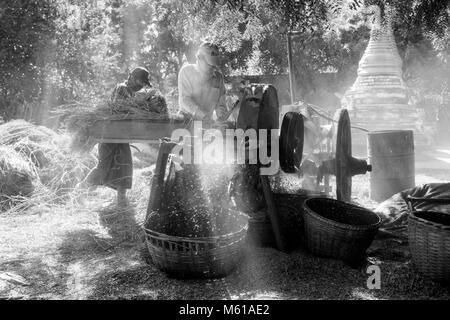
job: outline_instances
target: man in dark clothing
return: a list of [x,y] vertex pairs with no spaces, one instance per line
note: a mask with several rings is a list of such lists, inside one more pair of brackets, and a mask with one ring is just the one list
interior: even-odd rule
[[[133,169],[130,145],[127,143],[103,143],[98,146],[99,162],[96,168],[92,171],[87,180],[89,184],[96,186],[101,185],[107,186],[117,191],[117,195],[118,205],[126,204],[126,190],[132,188],[132,181]],[[145,86],[150,86],[149,79],[149,73],[145,68],[137,67],[131,71],[127,81],[116,86],[111,97],[111,101],[117,103],[131,99],[137,91],[141,90]]]

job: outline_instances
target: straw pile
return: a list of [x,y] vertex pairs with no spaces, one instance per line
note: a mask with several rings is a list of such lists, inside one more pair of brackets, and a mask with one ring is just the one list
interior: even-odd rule
[[88,173],[96,164],[96,158],[92,155],[75,155],[70,152],[68,145],[70,138],[55,132],[45,127],[37,126],[22,120],[14,120],[0,126],[1,166],[0,209],[10,208],[31,200],[38,202],[47,201],[56,201],[73,189],[78,184],[83,181]]
[[49,164],[52,155],[48,152],[55,149],[57,141],[59,137],[57,133],[43,126],[37,126],[22,120],[15,120],[0,126],[0,145],[10,146],[22,156],[31,162],[35,167],[40,168],[44,167]]
[[0,145],[0,211],[8,209],[16,202],[18,198],[29,196],[34,191],[34,187],[33,183],[34,175],[31,167],[27,161],[23,159],[19,153],[15,151],[12,147]]

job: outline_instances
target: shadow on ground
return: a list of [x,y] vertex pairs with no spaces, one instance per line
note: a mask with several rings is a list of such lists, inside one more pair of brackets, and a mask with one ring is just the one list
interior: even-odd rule
[[[135,211],[130,207],[118,207],[113,204],[99,209],[97,212],[68,214],[61,212],[56,212],[40,217],[28,218],[28,225],[16,230],[24,234],[16,234],[17,238],[29,241],[35,247],[29,247],[25,241],[16,245],[22,253],[14,255],[9,252],[13,259],[0,261],[0,299],[85,299],[91,292],[93,279],[105,273],[122,268],[128,268],[140,262],[140,258],[134,253],[141,242],[141,229],[135,219]],[[48,236],[41,238],[35,237],[35,242],[30,238],[36,232],[55,232],[54,237]],[[61,221],[54,221],[58,214],[63,214]],[[16,222],[10,222],[14,228]]]
[[[190,299],[332,299],[357,299],[362,297],[355,296],[355,289],[365,284],[365,278],[360,270],[353,269],[338,261],[316,258],[302,251],[295,252],[288,255],[272,249],[255,248],[247,247],[244,261],[232,274],[225,278],[212,280],[199,280],[191,279],[183,280],[171,278],[150,264],[143,263],[132,268],[124,270],[117,270],[107,273],[96,279],[96,284],[90,299],[175,299],[179,300]],[[144,246],[141,246],[140,254],[142,262],[150,260]]]
[[106,229],[110,237],[116,241],[124,242],[127,241],[134,242],[143,239],[143,231],[136,219],[136,213],[134,207],[130,204],[119,206],[114,203],[99,210],[98,213],[99,221],[100,225]]
[[[369,262],[381,268],[381,290],[371,290],[367,288],[368,275],[365,267],[354,269],[339,261],[315,257],[301,249],[287,254],[268,248],[247,247],[242,264],[227,278],[212,280],[181,280],[171,278],[153,266],[144,242],[143,233],[136,219],[137,213],[130,207],[118,207],[111,205],[90,213],[79,213],[62,215],[55,221],[58,213],[28,218],[27,232],[22,228],[13,229],[15,223],[9,222],[12,230],[16,230],[15,239],[28,239],[33,231],[44,225],[57,230],[56,237],[43,238],[33,249],[21,248],[21,252],[10,256],[10,260],[0,261],[0,273],[9,277],[8,281],[0,278],[0,298],[7,299],[446,299],[450,299],[450,288],[425,279],[416,273],[411,263],[407,242],[401,239],[377,237],[369,251]],[[16,240],[19,249],[20,241]]]

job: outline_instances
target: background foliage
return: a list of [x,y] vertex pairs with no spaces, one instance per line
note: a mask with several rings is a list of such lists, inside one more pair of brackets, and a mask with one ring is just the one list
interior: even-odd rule
[[[339,100],[334,93],[342,94],[351,84],[356,76],[357,64],[368,42],[370,29],[360,12],[363,5],[390,3],[397,11],[394,21],[395,36],[404,64],[405,78],[418,101],[440,100],[449,86],[450,25],[448,0],[341,0],[337,1],[325,0],[194,0],[188,1],[166,0],[97,0],[93,1],[73,0],[0,0],[0,18],[2,22],[0,29],[0,116],[6,119],[22,118],[45,123],[50,109],[75,101],[94,103],[109,96],[114,84],[125,79],[128,71],[134,66],[143,65],[150,70],[153,84],[169,97],[176,97],[177,74],[183,63],[195,60],[196,48],[201,41],[207,39],[219,43],[224,53],[223,69],[227,76],[246,75],[277,75],[287,77],[286,33],[290,30],[299,32],[294,39],[294,58],[297,98],[324,105],[337,105]],[[287,92],[286,82],[280,82],[279,92]]]

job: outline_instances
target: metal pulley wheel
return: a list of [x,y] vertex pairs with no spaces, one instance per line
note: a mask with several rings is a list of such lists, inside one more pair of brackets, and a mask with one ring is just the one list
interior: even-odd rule
[[296,112],[287,112],[283,118],[280,135],[279,146],[280,167],[286,173],[294,173],[299,171],[303,155],[304,135],[304,123],[303,114]]
[[347,109],[341,109],[337,114],[337,130],[334,143],[335,154],[335,158],[330,160],[325,161],[319,166],[318,181],[319,183],[325,174],[336,175],[336,195],[338,200],[348,202],[351,200],[352,177],[355,175],[364,174],[372,170],[372,166],[367,164],[366,160],[359,159],[352,157],[352,150],[351,127],[349,114]]
[[349,159],[352,158],[352,146],[351,131],[350,120],[348,112],[346,109],[342,109],[339,114],[336,141],[336,152],[335,156],[336,162],[336,194],[338,200],[349,201],[351,197],[352,177],[350,174],[349,166],[350,164]]

